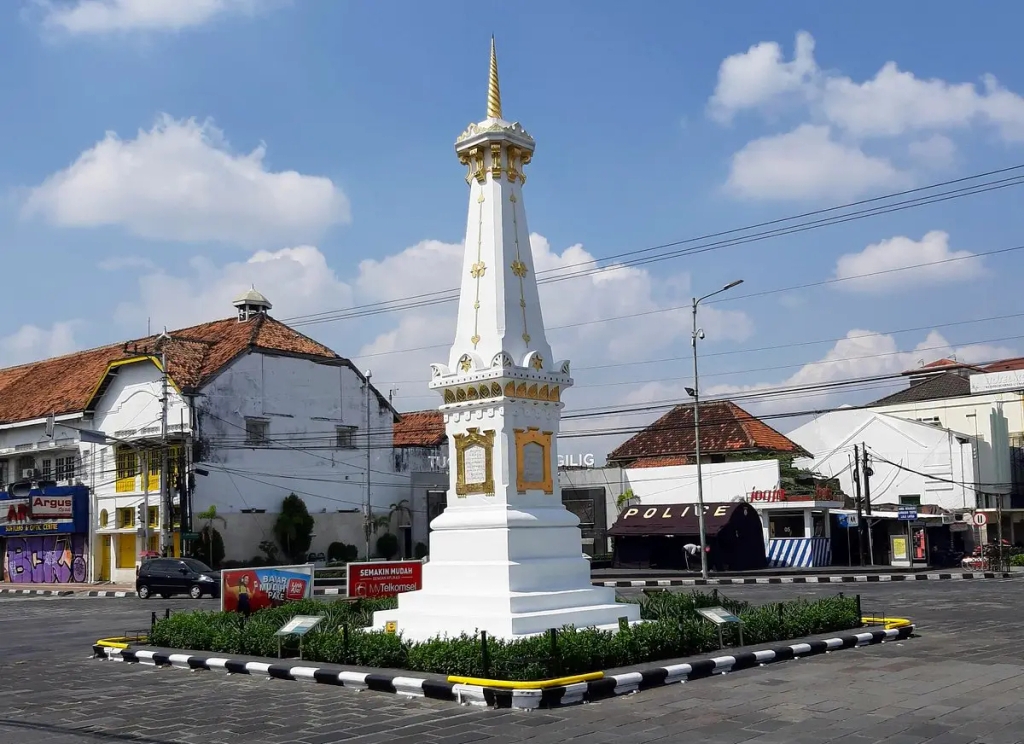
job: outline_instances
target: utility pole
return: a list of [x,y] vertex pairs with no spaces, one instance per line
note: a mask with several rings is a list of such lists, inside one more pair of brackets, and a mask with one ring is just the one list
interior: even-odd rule
[[168,423],[168,377],[166,355],[162,350],[160,356],[162,376],[161,383],[162,387],[161,398],[161,468],[160,473],[162,514],[160,522],[161,526],[161,552],[163,556],[173,555],[173,543],[172,520],[173,509],[171,505],[171,491],[169,482]]
[[861,493],[860,464],[860,453],[858,445],[854,445],[854,464],[853,477],[858,524],[857,530],[858,542],[859,565],[865,565],[864,542],[864,538],[863,503]]
[[366,489],[364,519],[365,551],[365,559],[369,561],[370,555],[371,506],[371,457],[372,453],[371,446],[371,382],[372,372],[368,369],[365,374],[366,380]]
[[[871,505],[870,476],[874,474],[870,466],[869,455],[866,443],[862,442],[861,446],[863,461],[863,482],[865,509],[868,517],[872,516]],[[868,538],[868,545],[870,564],[874,566],[873,538],[871,529],[869,523],[867,532]]]

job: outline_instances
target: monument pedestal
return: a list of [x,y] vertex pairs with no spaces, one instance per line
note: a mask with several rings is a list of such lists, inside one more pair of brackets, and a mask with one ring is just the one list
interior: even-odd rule
[[404,639],[420,642],[439,636],[456,637],[485,630],[491,637],[508,639],[531,636],[566,626],[618,629],[620,617],[634,623],[639,620],[639,606],[615,602],[615,589],[591,586],[590,563],[582,554],[578,519],[562,507],[517,507],[450,507],[432,523],[430,560],[423,568],[423,590],[398,595],[399,609],[375,613],[373,627],[380,628],[393,620]]

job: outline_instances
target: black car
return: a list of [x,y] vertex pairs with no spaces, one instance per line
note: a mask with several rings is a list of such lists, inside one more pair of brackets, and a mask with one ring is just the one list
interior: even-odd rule
[[158,558],[144,562],[140,568],[137,576],[136,585],[138,596],[143,599],[147,599],[155,593],[166,599],[175,594],[187,594],[194,599],[199,599],[205,596],[220,597],[221,572],[213,570],[200,561],[190,558]]

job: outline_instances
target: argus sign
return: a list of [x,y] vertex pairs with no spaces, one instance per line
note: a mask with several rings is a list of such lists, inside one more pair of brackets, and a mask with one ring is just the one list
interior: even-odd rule
[[69,496],[49,496],[42,495],[30,497],[30,513],[32,519],[66,519],[73,517],[73,499]]
[[365,599],[374,598],[391,597],[401,593],[422,589],[422,561],[398,561],[393,562],[349,563],[347,567],[347,593],[348,597]]

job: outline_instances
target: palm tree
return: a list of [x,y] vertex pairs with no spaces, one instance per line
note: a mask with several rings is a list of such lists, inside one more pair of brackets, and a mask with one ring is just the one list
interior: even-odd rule
[[[403,528],[411,528],[413,514],[407,499],[403,499],[395,503],[391,503],[388,517],[389,527],[392,521],[397,522],[397,526],[400,530]],[[401,540],[401,546],[402,558],[408,558],[405,554],[405,541]]]
[[208,545],[208,553],[209,565],[213,565],[213,546],[214,542],[213,535],[214,531],[213,524],[217,520],[226,526],[226,520],[222,517],[218,515],[216,506],[212,505],[207,509],[194,515],[195,517],[206,522],[203,532],[205,532],[206,538]]

